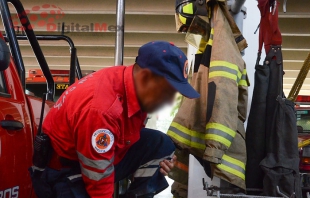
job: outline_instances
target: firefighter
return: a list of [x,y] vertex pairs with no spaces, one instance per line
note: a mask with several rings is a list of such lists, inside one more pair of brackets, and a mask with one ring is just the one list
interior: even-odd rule
[[57,101],[44,120],[43,130],[50,138],[54,153],[48,166],[43,173],[40,180],[33,179],[34,188],[38,197],[84,197],[111,198],[114,191],[114,183],[130,176],[134,179],[127,192],[126,197],[151,197],[166,188],[168,184],[164,177],[174,166],[176,159],[174,152],[175,148],[173,143],[169,137],[158,131],[143,128],[146,115],[173,101],[176,91],[189,98],[196,98],[200,95],[189,85],[186,78],[187,70],[187,59],[184,53],[172,43],[161,41],[155,41],[145,44],[140,48],[134,66],[116,66],[100,70],[85,77],[68,88]]

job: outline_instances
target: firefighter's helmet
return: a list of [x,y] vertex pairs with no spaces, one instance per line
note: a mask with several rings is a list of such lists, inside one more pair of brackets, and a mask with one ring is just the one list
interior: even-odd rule
[[195,15],[196,10],[195,1],[196,0],[176,0],[176,13],[178,16],[179,21],[184,25],[189,27]]
[[176,0],[176,11],[175,16],[177,31],[180,32],[187,32],[195,17],[196,16],[207,16],[207,7],[206,0]]

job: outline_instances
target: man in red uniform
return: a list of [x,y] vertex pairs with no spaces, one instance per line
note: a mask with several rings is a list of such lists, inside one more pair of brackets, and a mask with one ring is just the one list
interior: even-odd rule
[[173,153],[175,148],[168,136],[155,130],[143,129],[147,113],[151,113],[166,104],[172,102],[177,91],[187,97],[196,98],[200,95],[189,85],[186,79],[187,69],[187,59],[183,52],[171,43],[160,41],[155,41],[143,45],[140,49],[134,65],[130,66],[117,66],[100,70],[83,78],[71,86],[65,91],[45,118],[42,130],[50,137],[54,152],[49,166],[45,169],[40,181],[33,181],[34,187],[38,197],[78,197],[111,198],[114,191],[114,183],[127,177],[132,176],[133,181],[127,193],[127,197],[152,197],[167,187],[168,185],[164,177],[174,165],[176,158]]

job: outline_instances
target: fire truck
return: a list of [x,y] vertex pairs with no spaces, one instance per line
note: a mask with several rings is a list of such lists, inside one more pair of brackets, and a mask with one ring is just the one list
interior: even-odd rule
[[[28,76],[26,79],[26,90],[30,95],[37,96],[42,96],[42,95],[46,90],[46,79],[44,75],[40,69],[32,69],[28,71]],[[70,71],[68,70],[50,70],[51,73],[55,82],[55,96],[54,98],[56,102],[58,99],[65,90],[69,87],[70,83],[69,77],[70,75]],[[95,72],[92,70],[82,70],[82,75],[83,77],[89,74]],[[75,78],[76,81],[79,78]]]
[[[38,131],[39,124],[54,104],[55,98],[55,81],[57,82],[56,89],[58,85],[63,91],[67,84],[72,84],[76,79],[80,79],[82,75],[77,63],[76,50],[74,46],[70,48],[71,52],[70,70],[62,73],[58,72],[58,76],[53,76],[48,66],[38,42],[38,40],[43,39],[51,40],[56,39],[60,39],[55,36],[43,36],[44,38],[35,35],[33,30],[29,28],[30,22],[27,16],[20,13],[25,13],[23,6],[19,0],[0,0],[0,10],[4,28],[5,28],[5,38],[0,32],[0,198],[36,197],[33,190],[29,173],[28,168],[32,166],[32,159],[34,148],[34,139]],[[8,3],[11,3],[15,8],[18,14],[19,19],[26,23],[22,23],[25,35],[21,37],[28,40],[38,61],[40,70],[30,71],[30,76],[26,79],[25,68],[18,43],[18,37],[14,30]],[[37,82],[37,76],[41,76],[41,81],[44,81],[44,87],[36,95],[40,96],[42,92],[46,93],[46,102],[42,104],[42,99],[34,95],[30,82]],[[58,81],[60,76],[66,80],[62,81]],[[26,81],[30,90],[27,91]],[[41,109],[43,113],[41,117]],[[62,39],[65,37],[61,35]]]
[[296,102],[296,113],[297,119],[298,135],[300,151],[300,163],[299,167],[301,176],[301,180],[303,195],[303,197],[309,197],[310,195],[310,96],[298,96]]
[[[36,35],[36,40],[55,41],[59,41],[61,40],[67,42],[69,46],[71,58],[70,59],[70,63],[68,60],[68,64],[70,64],[70,70],[55,70],[51,69],[50,71],[52,76],[55,83],[55,93],[54,99],[56,101],[68,86],[77,80],[95,71],[91,70],[81,70],[74,43],[71,38],[65,35],[61,34],[62,35]],[[32,69],[28,71],[28,76],[26,79],[26,91],[29,95],[41,97],[46,90],[46,79],[41,69]],[[16,35],[17,40],[28,40],[27,36],[23,35]],[[6,43],[9,39],[5,36]],[[69,74],[71,70],[73,73]],[[75,71],[75,76],[74,74]]]

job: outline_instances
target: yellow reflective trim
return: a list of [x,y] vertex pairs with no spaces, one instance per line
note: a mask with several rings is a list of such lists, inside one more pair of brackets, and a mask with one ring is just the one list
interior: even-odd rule
[[239,68],[237,65],[230,63],[226,61],[211,61],[210,66],[210,67],[219,66],[224,66],[237,71],[241,76],[241,71],[240,73]]
[[242,179],[243,180],[245,180],[245,175],[242,173],[230,167],[223,164],[219,164],[215,166],[219,167],[218,168],[230,173]]
[[240,86],[248,86],[248,84],[246,80],[240,80],[239,83]]
[[212,46],[213,44],[213,39],[209,39],[207,45],[208,45]]
[[186,18],[179,14],[179,18],[182,24],[186,24]]
[[237,76],[233,74],[227,72],[221,71],[213,71],[215,72],[210,72],[209,74],[209,78],[218,77],[225,77],[231,79],[235,81],[237,81]]
[[207,44],[212,46],[213,44],[214,30],[214,28],[212,28],[210,33],[210,37]]
[[193,130],[191,130],[175,122],[172,122],[171,125],[172,126],[185,133],[186,134],[190,135],[191,136],[196,137],[200,139],[204,140],[204,136],[205,134],[197,132]]
[[238,70],[238,76],[239,82],[242,76],[242,73]]
[[245,68],[242,73],[241,79],[238,84],[240,86],[249,86],[249,83],[247,79],[247,71]]
[[207,42],[206,43],[204,39],[201,39],[199,46],[199,51],[200,51],[204,52],[206,48]]
[[210,72],[209,76],[210,78],[215,77],[224,77],[237,81],[237,85],[238,84],[241,78],[242,74],[239,70],[238,66],[234,64],[230,63],[226,61],[211,61],[210,66],[210,68],[219,66],[222,67],[226,67],[232,70],[236,71],[237,75],[233,74],[229,72],[223,71],[216,71]]
[[206,126],[206,130],[210,129],[211,128],[218,129],[228,134],[233,137],[235,137],[236,133],[236,132],[228,127],[218,123],[208,123]]
[[233,164],[237,165],[243,169],[245,170],[245,164],[239,160],[238,160],[227,155],[223,155],[222,159],[227,161]]
[[225,138],[221,136],[214,134],[206,134],[205,137],[205,139],[212,140],[219,142],[223,144],[229,148],[231,144],[231,142]]
[[183,13],[189,14],[193,14],[193,3],[190,3],[184,6],[183,7],[182,9]]
[[186,145],[190,147],[196,148],[198,149],[205,150],[206,146],[207,145],[203,145],[195,142],[189,141],[189,140],[184,138],[180,136],[174,132],[170,130],[168,130],[167,135],[169,135],[169,136],[174,138],[180,142],[181,142]]

